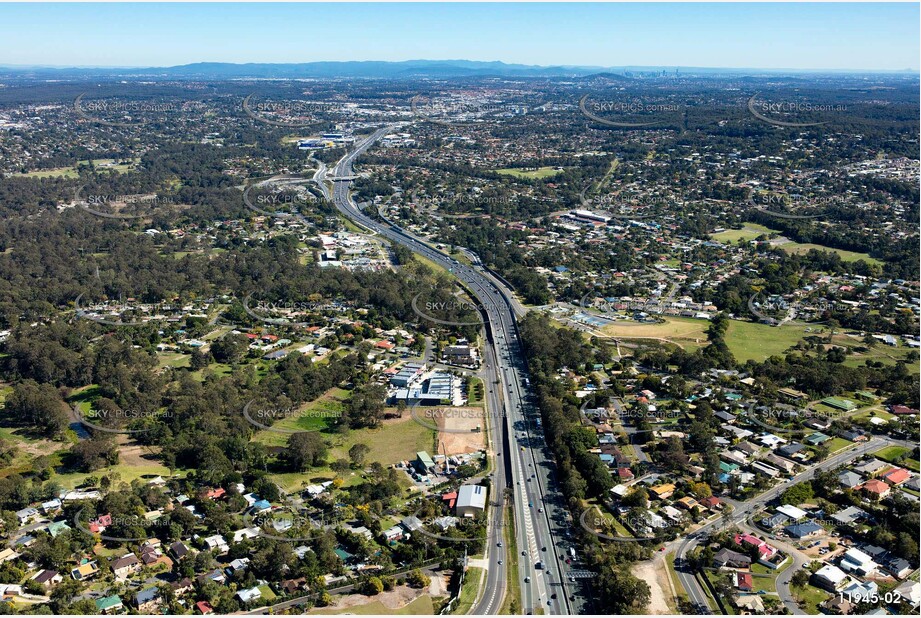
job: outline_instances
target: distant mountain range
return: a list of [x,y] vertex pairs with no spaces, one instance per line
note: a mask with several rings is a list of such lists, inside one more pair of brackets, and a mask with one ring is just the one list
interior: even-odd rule
[[[253,63],[241,64],[214,62],[205,62],[169,67],[130,68],[96,67],[0,66],[0,75],[51,79],[104,77],[119,78],[197,79],[287,79],[376,78],[380,79],[486,77],[569,77],[576,78],[592,76],[620,79],[634,75],[669,74],[718,76],[716,75],[840,74],[848,71],[822,71],[713,68],[564,66],[544,66],[461,60],[412,60],[398,62],[376,61],[357,61],[293,63]],[[917,71],[904,71],[916,75]]]

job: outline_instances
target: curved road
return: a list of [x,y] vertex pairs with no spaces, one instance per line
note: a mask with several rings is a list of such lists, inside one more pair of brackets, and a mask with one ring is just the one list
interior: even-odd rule
[[[742,525],[769,502],[794,485],[812,478],[813,472],[832,469],[861,456],[881,448],[888,441],[875,437],[866,443],[853,446],[814,465],[807,468],[802,472],[750,500],[743,502],[725,500],[735,508],[730,517],[716,519],[688,535],[680,545],[676,553],[676,564],[678,576],[692,603],[700,610],[710,607],[707,595],[699,584],[694,573],[687,569],[686,554],[697,545],[699,539],[706,538],[710,532],[715,532],[725,527]],[[789,581],[797,567],[795,563],[793,568],[787,568],[777,581],[777,590],[782,602],[794,614],[805,614],[795,602],[789,589]]]
[[[517,330],[515,300],[480,268],[468,267],[395,226],[383,224],[364,214],[353,202],[350,195],[350,180],[333,180],[332,199],[338,210],[350,220],[391,241],[400,244],[451,271],[476,297],[487,320],[487,359],[494,362],[489,370],[495,378],[487,387],[491,403],[491,419],[495,421],[494,438],[498,455],[494,487],[498,490],[507,484],[513,488],[513,507],[519,566],[518,576],[522,594],[522,613],[536,613],[540,607],[544,613],[572,614],[564,570],[567,566],[560,557],[564,547],[562,535],[568,526],[562,498],[555,488],[554,470],[539,430],[534,423],[535,411],[527,405],[525,368]],[[504,587],[506,577],[503,560],[506,549],[494,545],[488,549],[486,591],[472,613],[497,614],[504,595],[496,592]],[[352,166],[355,160],[383,135],[396,129],[400,125],[384,127],[358,143],[333,169],[334,179],[353,178]],[[492,526],[502,526],[501,510],[494,506]],[[317,174],[317,180],[325,194],[329,195],[323,174]],[[497,491],[493,491],[492,504],[501,501]]]

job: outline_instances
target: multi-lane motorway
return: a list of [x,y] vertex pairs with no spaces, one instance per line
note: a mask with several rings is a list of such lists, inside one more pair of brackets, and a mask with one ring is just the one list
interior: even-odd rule
[[[331,196],[325,181],[325,170],[318,170],[315,179],[340,212],[352,221],[393,242],[398,243],[451,271],[477,299],[486,323],[489,382],[487,392],[493,428],[493,447],[497,453],[495,469],[502,480],[494,479],[491,503],[501,502],[506,484],[511,488],[522,613],[536,613],[541,607],[543,613],[564,614],[573,613],[565,570],[568,566],[561,558],[566,548],[564,537],[568,526],[562,498],[555,488],[554,468],[536,422],[535,412],[527,397],[526,369],[517,331],[516,305],[507,290],[480,268],[463,264],[395,226],[379,222],[362,212],[351,199],[350,188],[353,162],[383,135],[398,128],[388,125],[359,142],[333,169],[333,185]],[[498,544],[503,535],[493,533],[487,555],[487,585],[473,613],[484,614],[498,613],[502,602],[508,546]],[[505,526],[500,507],[493,507],[491,526]]]

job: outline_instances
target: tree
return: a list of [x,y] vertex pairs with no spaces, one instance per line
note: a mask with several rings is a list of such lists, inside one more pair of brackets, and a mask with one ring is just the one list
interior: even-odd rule
[[378,427],[383,418],[384,404],[387,394],[385,387],[378,384],[367,384],[353,390],[352,395],[346,403],[343,418],[351,428]]
[[796,570],[791,579],[791,585],[798,588],[804,588],[810,579],[810,575],[808,571],[804,569]]
[[343,458],[339,458],[330,464],[330,467],[338,476],[343,477],[348,473],[351,467],[349,461]]
[[204,352],[200,349],[196,349],[191,353],[190,366],[191,370],[197,370],[205,368],[209,365],[212,359],[210,354]]
[[811,483],[807,482],[803,482],[795,485],[784,492],[781,497],[782,501],[786,504],[797,505],[808,502],[814,498],[814,492]]
[[708,498],[712,496],[712,490],[710,486],[706,483],[702,482],[696,482],[691,484],[691,490],[698,499],[703,499]]
[[25,423],[35,427],[45,436],[52,438],[60,437],[68,427],[69,422],[64,403],[61,399],[56,388],[50,384],[40,384],[33,380],[29,379],[15,386],[12,393],[6,398],[5,407],[2,412],[3,417],[17,424]]
[[353,466],[360,468],[363,464],[367,454],[371,451],[370,447],[362,443],[356,443],[349,449],[348,454]]
[[290,469],[297,472],[302,472],[311,467],[321,466],[325,463],[328,453],[328,446],[319,433],[315,432],[302,432],[290,435],[286,449],[282,452],[282,457]]
[[72,447],[71,452],[74,456],[80,469],[85,472],[92,472],[101,468],[117,464],[119,457],[118,446],[110,434],[99,438],[82,440]]
[[374,596],[379,594],[384,591],[384,585],[379,577],[370,577],[362,586],[363,595]]
[[430,578],[423,573],[420,569],[415,569],[407,574],[406,579],[407,585],[416,588],[424,588],[430,585]]
[[210,349],[211,354],[217,362],[232,364],[239,362],[246,355],[249,344],[249,339],[241,333],[231,333],[213,342]]
[[646,508],[648,505],[648,492],[646,488],[642,487],[634,486],[634,489],[626,495],[624,497],[621,502],[622,506],[633,507],[637,507]]
[[[607,614],[626,614],[641,613],[647,606],[651,598],[650,586],[644,581],[631,574],[628,567],[623,565],[619,566],[605,564],[598,575],[596,588],[598,593],[599,606],[605,608]],[[613,561],[613,557],[607,557],[608,559]]]

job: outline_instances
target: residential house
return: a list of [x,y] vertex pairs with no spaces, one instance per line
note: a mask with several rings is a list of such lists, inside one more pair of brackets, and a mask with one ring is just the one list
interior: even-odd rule
[[257,600],[261,598],[262,594],[258,587],[253,587],[248,589],[244,589],[237,591],[236,595],[239,600],[244,603],[250,603]]
[[838,481],[841,486],[845,488],[852,489],[860,485],[862,481],[862,477],[858,474],[854,472],[846,470],[837,475]]
[[401,540],[404,532],[402,527],[399,525],[395,525],[382,532],[386,540],[391,543]]
[[776,509],[776,511],[785,515],[795,522],[799,520],[804,519],[807,515],[806,511],[789,504],[784,504]]
[[751,558],[744,554],[725,548],[721,548],[714,556],[714,565],[720,568],[724,567],[737,568],[749,568],[751,565]]
[[878,567],[870,555],[856,548],[851,547],[845,552],[839,564],[841,570],[849,573],[853,572],[866,577],[876,572]]
[[53,570],[43,569],[31,578],[32,580],[46,588],[51,588],[59,583],[63,582],[63,576],[57,571]]
[[883,481],[878,479],[871,479],[860,486],[861,491],[869,497],[880,500],[886,498],[889,494],[891,490],[889,485]]
[[813,521],[806,522],[787,526],[783,529],[791,538],[800,539],[815,536],[825,531],[823,527]]
[[219,554],[224,554],[229,551],[229,547],[223,536],[219,535],[214,535],[204,539],[204,543],[208,549]]
[[881,472],[890,466],[888,464],[878,459],[875,458],[854,467],[855,471],[867,477],[871,477]]
[[190,578],[186,577],[180,580],[173,583],[171,585],[173,592],[176,596],[180,596],[190,593],[194,588],[194,582]]
[[818,570],[812,575],[811,580],[813,584],[830,592],[835,593],[844,586],[847,580],[847,575],[840,569],[833,565],[827,564]]
[[151,587],[139,591],[135,596],[135,605],[139,613],[146,614],[151,614],[156,613],[160,606],[161,602],[161,595],[158,587]]
[[191,552],[190,548],[180,541],[177,541],[170,545],[169,551],[175,559],[181,560],[187,556]]
[[737,608],[754,614],[760,614],[764,612],[765,608],[762,599],[756,595],[743,595],[735,598],[735,604]]
[[132,575],[140,571],[142,565],[137,556],[133,553],[129,553],[113,560],[110,564],[111,568],[116,581],[123,581],[127,579]]
[[102,614],[108,614],[115,613],[124,608],[122,600],[118,595],[113,595],[100,598],[95,600],[96,611]]
[[868,517],[868,513],[862,509],[855,506],[850,506],[835,513],[830,516],[838,525],[849,525]]
[[910,472],[903,468],[895,468],[883,474],[882,479],[884,480],[889,484],[893,486],[899,485],[905,482],[911,478]]
[[650,487],[650,491],[656,499],[663,500],[667,499],[672,496],[676,488],[675,484],[669,483],[665,483]]
[[0,565],[8,561],[13,560],[19,557],[21,554],[10,548],[5,548],[2,550],[0,550]]
[[208,601],[200,601],[195,603],[195,608],[196,612],[201,615],[210,615],[214,613],[214,609]]
[[900,558],[894,557],[887,560],[885,564],[885,569],[891,574],[898,579],[904,579],[914,570],[911,564],[907,560]]
[[20,526],[27,524],[31,520],[39,515],[39,512],[36,508],[28,507],[20,510],[15,513],[19,521]]
[[712,511],[721,511],[724,507],[723,503],[717,496],[711,496],[700,500],[700,504],[706,508],[710,509]]
[[71,577],[78,581],[84,581],[92,578],[99,574],[98,564],[94,561],[81,563],[81,565],[71,570]]

